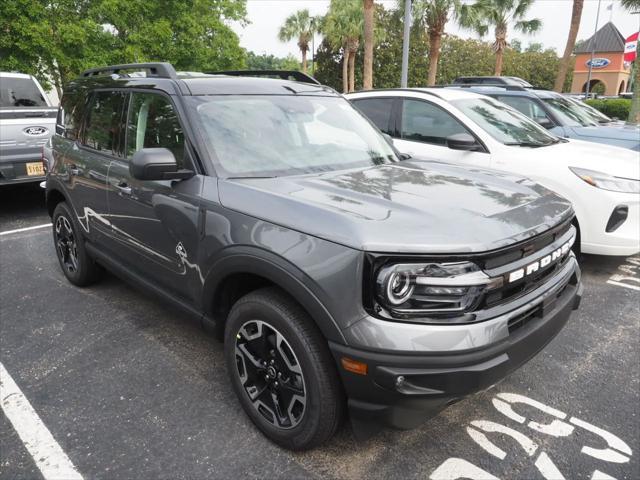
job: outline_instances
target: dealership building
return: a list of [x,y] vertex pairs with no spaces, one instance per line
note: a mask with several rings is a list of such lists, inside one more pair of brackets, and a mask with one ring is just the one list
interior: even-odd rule
[[[589,67],[591,63],[591,77],[589,91],[593,91],[598,84],[603,84],[604,94],[614,96],[620,93],[628,91],[630,76],[630,66],[623,61],[625,45],[625,38],[612,22],[608,22],[589,39],[580,45],[575,51],[576,57],[571,92],[577,93],[586,91],[587,83],[589,79]],[[593,52],[593,61],[591,57]]]

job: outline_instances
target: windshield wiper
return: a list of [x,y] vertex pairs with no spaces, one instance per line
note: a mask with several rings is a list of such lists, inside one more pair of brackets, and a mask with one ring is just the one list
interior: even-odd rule
[[229,176],[231,177],[227,177],[223,178],[226,180],[245,179],[266,179],[279,178],[276,176]]
[[557,142],[553,141],[555,142],[546,143],[530,142],[513,142],[505,143],[505,145],[510,146],[528,147],[533,148],[537,148],[549,145]]

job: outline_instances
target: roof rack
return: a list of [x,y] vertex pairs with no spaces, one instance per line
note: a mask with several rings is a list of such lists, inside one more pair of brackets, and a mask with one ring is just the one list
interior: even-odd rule
[[247,77],[276,77],[284,80],[288,80],[292,79],[299,82],[317,85],[322,85],[315,78],[305,73],[294,70],[229,70],[225,71],[210,71],[205,73],[210,74],[214,74]]
[[535,87],[526,87],[515,85],[510,85],[495,83],[496,84],[490,83],[492,84],[486,83],[478,83],[476,84],[453,84],[445,85],[445,87],[468,88],[486,87],[495,88],[500,88],[509,91],[526,91]]
[[118,74],[121,70],[147,70],[152,76],[162,78],[169,78],[174,79],[178,77],[173,66],[167,62],[154,62],[152,63],[139,63],[114,65],[89,69],[82,72],[81,77],[88,77],[102,75]]

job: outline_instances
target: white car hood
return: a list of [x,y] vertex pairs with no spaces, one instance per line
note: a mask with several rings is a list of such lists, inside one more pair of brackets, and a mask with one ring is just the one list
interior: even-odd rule
[[561,161],[570,167],[578,167],[601,172],[618,177],[640,180],[640,154],[634,151],[618,147],[572,139],[550,146],[531,149],[523,148],[532,159],[542,156],[548,158],[552,157]]

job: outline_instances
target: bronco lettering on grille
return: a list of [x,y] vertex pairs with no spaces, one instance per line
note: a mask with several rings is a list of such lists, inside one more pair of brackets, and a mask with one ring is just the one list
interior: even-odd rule
[[551,253],[524,267],[514,271],[508,274],[508,283],[511,283],[521,279],[534,273],[540,269],[546,267],[562,258],[570,250],[573,240],[572,238],[559,248],[555,250]]

